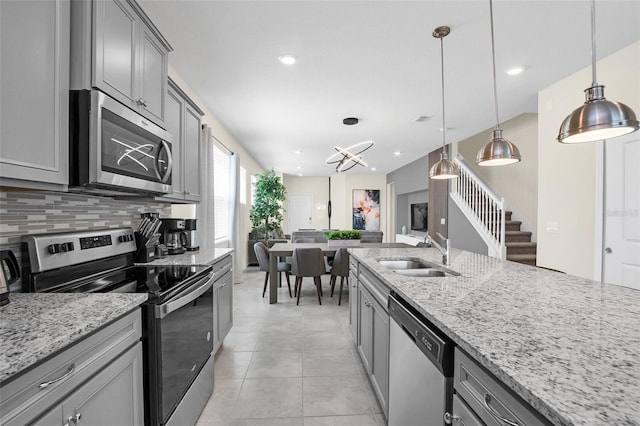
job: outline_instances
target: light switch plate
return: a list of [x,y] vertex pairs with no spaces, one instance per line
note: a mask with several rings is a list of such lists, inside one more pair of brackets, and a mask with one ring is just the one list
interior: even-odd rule
[[547,222],[546,225],[546,232],[551,233],[559,233],[559,223],[557,222]]
[[440,223],[441,225],[445,225],[446,223],[446,218],[441,218]]

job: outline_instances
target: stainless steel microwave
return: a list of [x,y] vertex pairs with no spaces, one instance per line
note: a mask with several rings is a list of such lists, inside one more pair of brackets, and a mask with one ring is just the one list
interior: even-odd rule
[[98,90],[73,90],[70,94],[70,191],[94,193],[102,195],[143,194],[162,194],[171,192],[172,158],[172,135],[132,110]]

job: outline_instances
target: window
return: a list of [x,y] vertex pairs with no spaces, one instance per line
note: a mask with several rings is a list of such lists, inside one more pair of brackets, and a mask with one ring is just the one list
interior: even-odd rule
[[231,189],[230,188],[230,162],[228,153],[214,144],[214,217],[215,225],[214,234],[216,242],[230,239],[230,222],[229,217]]

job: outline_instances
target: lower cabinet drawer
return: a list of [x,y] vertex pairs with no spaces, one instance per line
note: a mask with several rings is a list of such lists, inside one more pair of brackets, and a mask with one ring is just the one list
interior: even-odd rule
[[524,426],[547,426],[551,424],[524,401],[508,389],[483,367],[458,348],[455,348],[454,390],[468,405],[482,422],[488,426],[503,426],[507,424],[512,424]]
[[453,417],[452,425],[477,426],[484,426],[484,424],[469,407],[458,395],[453,395],[453,406],[452,411]]

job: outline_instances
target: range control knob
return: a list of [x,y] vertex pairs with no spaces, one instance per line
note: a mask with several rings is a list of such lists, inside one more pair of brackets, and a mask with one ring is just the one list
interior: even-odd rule
[[66,242],[68,243],[64,243],[60,244],[60,248],[62,251],[63,252],[67,252],[72,251],[74,250],[74,246],[73,242]]
[[52,244],[48,246],[48,252],[52,254],[55,254],[60,253],[61,249],[60,244]]
[[133,241],[133,235],[131,234],[125,234],[127,235],[122,235],[118,237],[119,242],[126,242]]

